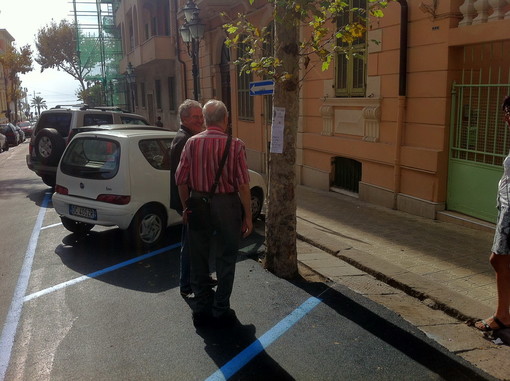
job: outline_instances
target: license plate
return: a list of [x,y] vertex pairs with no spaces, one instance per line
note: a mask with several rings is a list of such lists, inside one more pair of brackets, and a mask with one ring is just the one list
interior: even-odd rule
[[69,205],[69,211],[70,215],[77,216],[89,219],[96,220],[97,220],[97,212],[95,209],[89,208],[73,205]]

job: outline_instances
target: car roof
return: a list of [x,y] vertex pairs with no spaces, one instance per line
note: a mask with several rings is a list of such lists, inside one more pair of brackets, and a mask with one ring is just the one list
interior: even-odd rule
[[146,129],[148,128],[140,128],[115,129],[111,130],[98,130],[82,132],[74,138],[77,139],[88,137],[105,137],[103,138],[111,137],[126,138],[137,137],[168,138],[172,138],[176,136],[176,132],[163,129]]

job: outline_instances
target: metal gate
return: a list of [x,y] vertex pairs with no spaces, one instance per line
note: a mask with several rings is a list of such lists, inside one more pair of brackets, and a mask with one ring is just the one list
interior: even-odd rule
[[447,209],[456,211],[488,221],[495,222],[497,213],[495,206],[496,202],[497,185],[502,173],[502,163],[509,151],[510,143],[510,132],[504,122],[501,107],[504,98],[510,91],[510,84],[454,84],[452,91],[450,150],[447,201]]

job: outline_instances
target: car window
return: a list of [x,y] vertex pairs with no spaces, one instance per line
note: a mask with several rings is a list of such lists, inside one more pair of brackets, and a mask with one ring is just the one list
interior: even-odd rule
[[121,122],[122,124],[126,124],[143,125],[148,125],[148,124],[145,120],[138,118],[137,118],[130,116],[121,116],[123,115],[120,116]]
[[139,147],[143,155],[150,165],[155,168],[161,170],[170,170],[170,158],[169,151],[172,139],[148,139],[139,141]]
[[61,136],[65,137],[68,135],[72,116],[70,113],[49,113],[45,114],[43,113],[40,117],[37,127],[38,131],[45,128],[51,128],[56,129]]
[[72,176],[90,179],[109,179],[114,177],[118,172],[120,153],[120,146],[118,142],[106,139],[86,138],[77,138],[72,141],[69,147],[66,151],[61,163],[61,169],[63,173]]
[[110,114],[105,113],[97,114],[90,114],[88,113],[83,116],[83,126],[91,126],[95,125],[112,124],[113,122],[113,116]]

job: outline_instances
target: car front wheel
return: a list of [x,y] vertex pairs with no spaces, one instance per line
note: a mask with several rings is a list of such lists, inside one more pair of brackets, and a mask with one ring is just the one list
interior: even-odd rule
[[135,242],[138,247],[147,248],[152,248],[158,246],[161,242],[163,238],[166,225],[166,218],[160,207],[154,206],[144,206],[135,215],[128,229],[129,235]]
[[94,226],[93,224],[90,224],[72,220],[66,217],[61,216],[61,221],[64,227],[71,232],[79,235],[83,235],[89,232]]

